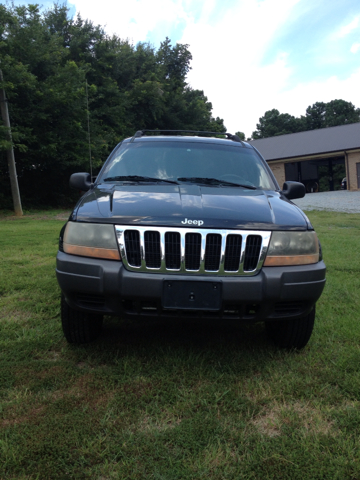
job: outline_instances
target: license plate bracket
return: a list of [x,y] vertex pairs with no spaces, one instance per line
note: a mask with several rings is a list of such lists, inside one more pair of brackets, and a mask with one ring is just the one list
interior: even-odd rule
[[222,297],[222,282],[204,281],[167,280],[163,282],[162,303],[163,308],[171,309],[192,310],[198,310],[217,311],[221,309]]

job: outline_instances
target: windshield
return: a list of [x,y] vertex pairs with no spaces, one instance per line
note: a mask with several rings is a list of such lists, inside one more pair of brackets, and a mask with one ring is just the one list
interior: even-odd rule
[[266,189],[275,189],[273,182],[261,160],[252,148],[201,142],[182,142],[156,141],[152,142],[144,141],[145,142],[123,143],[106,165],[98,180],[99,184],[104,181],[125,181],[125,177],[149,177],[153,179],[169,180],[183,182],[193,182],[197,179],[211,179],[211,182],[197,182],[216,186],[214,179],[222,181],[217,184],[226,186],[226,182],[240,185]]

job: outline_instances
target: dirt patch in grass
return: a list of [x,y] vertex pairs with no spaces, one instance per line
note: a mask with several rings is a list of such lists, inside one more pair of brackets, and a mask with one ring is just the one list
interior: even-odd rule
[[139,399],[143,396],[150,393],[153,389],[154,387],[152,383],[146,380],[140,379],[138,379],[133,382],[124,384],[122,387],[124,391],[127,395],[132,395],[136,397],[136,399]]
[[283,428],[287,426],[296,427],[298,431],[301,430],[306,433],[318,435],[319,434],[336,436],[333,423],[327,419],[325,417],[320,410],[308,404],[302,404],[298,402],[291,405],[276,405],[272,408],[267,410],[252,420],[252,424],[262,436],[275,437],[281,435]]
[[43,419],[45,411],[45,406],[43,405],[30,408],[28,412],[24,414],[17,416],[17,408],[12,408],[8,413],[7,418],[0,420],[0,427],[5,427],[22,424],[27,423],[32,423],[30,424],[39,423],[39,419]]
[[88,403],[88,401],[95,402],[98,396],[98,389],[92,384],[94,379],[93,375],[91,373],[87,373],[76,379],[74,383],[67,389],[65,389],[61,392],[57,392],[58,398],[63,398],[68,396],[85,399]]
[[61,356],[61,353],[58,351],[49,351],[46,359],[49,361],[50,361],[54,362],[59,360]]
[[29,312],[18,309],[14,309],[9,307],[7,309],[6,307],[0,311],[0,321],[3,320],[16,323],[17,324],[26,324],[34,315],[35,314]]
[[76,366],[80,369],[88,368],[88,364],[86,362],[80,361],[82,362],[79,362]]
[[17,368],[11,369],[13,379],[14,379],[13,387],[7,393],[6,397],[10,401],[15,401],[24,400],[39,393],[43,395],[47,391],[51,390],[58,382],[58,380],[64,377],[66,373],[65,369],[61,366],[52,364],[45,366],[41,369],[22,366],[21,368]]
[[75,398],[80,399],[91,409],[96,410],[107,405],[114,398],[114,393],[110,391],[106,392],[94,383],[94,377],[90,372],[76,379],[74,383],[69,388],[57,391],[52,393],[51,397],[55,400],[70,398]]
[[136,428],[137,431],[145,432],[148,431],[158,431],[160,432],[175,428],[177,426],[181,423],[181,418],[174,418],[174,417],[162,420],[157,420],[149,416],[145,416],[145,417],[141,419]]
[[257,418],[252,422],[260,434],[266,436],[271,437],[275,437],[281,435],[281,423],[279,422],[279,418],[276,412],[271,411]]
[[28,383],[32,383],[41,380],[50,379],[63,376],[65,372],[64,368],[58,365],[54,365],[40,370],[34,370],[33,368],[29,368],[23,367],[16,375],[17,378],[16,385],[20,387],[25,387]]
[[299,403],[295,403],[292,408],[293,410],[299,417],[302,420],[304,428],[310,433],[314,433],[326,435],[335,435],[335,431],[333,429],[333,422],[327,420],[321,412],[317,409],[313,407],[309,404],[303,405]]
[[91,391],[95,390],[95,388],[92,384],[94,380],[94,377],[92,373],[87,373],[77,378],[72,388],[72,390],[81,392],[85,393],[89,393]]

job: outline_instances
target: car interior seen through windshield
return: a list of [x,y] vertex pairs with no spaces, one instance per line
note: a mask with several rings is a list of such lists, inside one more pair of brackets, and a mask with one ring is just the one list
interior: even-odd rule
[[114,153],[106,165],[98,182],[123,180],[127,177],[149,177],[153,179],[180,181],[196,180],[207,179],[214,179],[230,183],[270,190],[276,188],[272,180],[261,160],[253,149],[229,145],[217,145],[213,143],[177,142],[157,141],[149,142],[123,143]]

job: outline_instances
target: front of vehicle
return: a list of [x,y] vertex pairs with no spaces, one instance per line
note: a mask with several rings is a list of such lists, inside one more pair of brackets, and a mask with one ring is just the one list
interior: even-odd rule
[[[274,341],[280,334],[273,331],[283,320],[311,324],[315,304],[323,289],[325,281],[325,268],[316,234],[304,213],[288,200],[302,193],[300,184],[286,184],[289,190],[281,191],[265,161],[251,145],[241,142],[215,138],[172,136],[141,136],[123,141],[114,151],[105,164],[95,183],[79,201],[61,235],[61,246],[57,259],[57,277],[64,296],[64,309],[87,315],[163,315],[169,317],[182,314],[194,317],[206,316],[224,319],[235,318],[241,321],[269,321],[269,332]],[[282,338],[281,346],[303,347],[304,339],[285,343]]]

